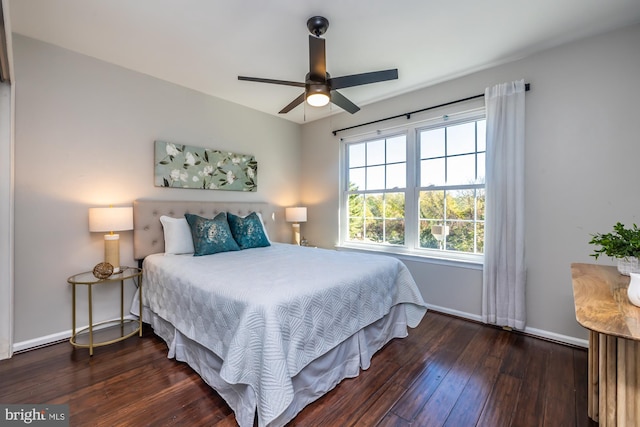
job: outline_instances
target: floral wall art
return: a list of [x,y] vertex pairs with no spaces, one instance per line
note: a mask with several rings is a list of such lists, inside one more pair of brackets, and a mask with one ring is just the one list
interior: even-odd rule
[[225,190],[255,192],[257,188],[257,162],[252,155],[239,154],[230,152],[159,141],[155,141],[155,185],[161,187]]

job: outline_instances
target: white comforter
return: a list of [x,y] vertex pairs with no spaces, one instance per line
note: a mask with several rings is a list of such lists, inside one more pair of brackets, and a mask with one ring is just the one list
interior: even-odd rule
[[172,323],[183,334],[211,350],[223,360],[220,376],[229,384],[249,384],[256,393],[260,425],[266,425],[284,411],[293,399],[292,378],[310,362],[322,355],[362,328],[385,316],[393,305],[404,303],[409,326],[416,327],[426,311],[426,306],[414,281],[404,264],[392,257],[342,252],[275,243],[271,246],[199,257],[152,255],[144,260],[143,302],[156,314]]

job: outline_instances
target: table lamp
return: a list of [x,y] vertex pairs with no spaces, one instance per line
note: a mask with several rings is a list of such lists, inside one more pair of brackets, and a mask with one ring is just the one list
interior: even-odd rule
[[132,207],[107,207],[103,208],[89,208],[89,226],[90,232],[110,232],[104,235],[104,262],[111,264],[114,268],[114,273],[120,272],[119,239],[119,234],[114,234],[114,231],[133,230],[133,211]]
[[291,207],[285,209],[285,218],[287,222],[292,222],[293,234],[293,243],[299,246],[301,242],[300,235],[300,222],[307,222],[307,207]]
[[449,235],[449,226],[439,225],[433,225],[431,228],[431,233],[434,237],[438,241],[440,249],[443,249],[443,241],[445,237]]

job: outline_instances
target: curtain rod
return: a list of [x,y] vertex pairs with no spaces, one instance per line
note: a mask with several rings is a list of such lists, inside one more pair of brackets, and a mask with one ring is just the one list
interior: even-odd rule
[[[481,94],[472,96],[429,107],[409,112],[372,121],[344,128],[339,129],[332,131],[333,135],[336,136],[338,132],[339,132],[372,124],[407,116],[405,118],[410,119],[412,114],[414,114],[442,107],[471,100],[485,96],[484,94]],[[530,91],[530,84],[526,82],[525,87],[525,91]]]

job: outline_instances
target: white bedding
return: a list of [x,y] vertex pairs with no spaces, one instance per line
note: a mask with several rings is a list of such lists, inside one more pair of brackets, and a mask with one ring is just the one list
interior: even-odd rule
[[248,384],[255,393],[259,425],[268,425],[287,409],[294,398],[293,378],[307,365],[362,329],[387,315],[393,307],[399,305],[404,309],[408,325],[415,328],[426,311],[426,306],[414,281],[404,264],[392,257],[357,254],[275,243],[271,246],[199,257],[156,254],[147,257],[144,262],[144,303],[152,312],[171,323],[181,334],[213,352],[222,360],[219,376],[229,384]]

